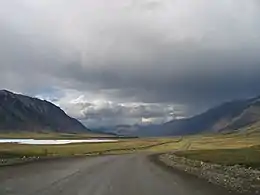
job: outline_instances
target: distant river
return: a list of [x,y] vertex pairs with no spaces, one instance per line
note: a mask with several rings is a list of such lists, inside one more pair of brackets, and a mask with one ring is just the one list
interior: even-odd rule
[[117,142],[117,140],[103,139],[95,139],[77,140],[45,140],[27,139],[0,139],[0,143],[15,143],[22,144],[39,145],[56,145],[63,144],[80,143],[96,143],[113,142]]

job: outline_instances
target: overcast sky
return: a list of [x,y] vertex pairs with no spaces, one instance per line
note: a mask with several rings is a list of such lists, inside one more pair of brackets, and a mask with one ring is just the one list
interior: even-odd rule
[[68,114],[81,120],[89,127],[103,126],[120,124],[151,123],[161,123],[171,119],[191,116],[224,101],[260,95],[260,4],[258,0],[156,0],[38,0],[0,0],[0,87],[49,100],[62,107]]

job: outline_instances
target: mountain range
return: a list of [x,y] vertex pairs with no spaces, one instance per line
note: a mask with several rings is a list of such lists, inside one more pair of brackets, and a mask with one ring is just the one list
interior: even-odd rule
[[0,132],[19,131],[36,131],[34,132],[42,131],[65,132],[88,132],[89,130],[77,120],[68,116],[64,111],[55,105],[45,100],[42,100],[23,95],[13,93],[9,91],[5,90],[0,90]]
[[219,106],[213,108],[203,113],[188,119],[174,120],[169,122],[162,125],[162,129],[171,135],[183,135],[203,133],[216,133],[227,132],[238,131],[243,128],[254,124],[260,122],[260,98],[255,98],[243,100],[238,100],[227,102]]
[[[140,136],[166,136],[189,135],[205,133],[221,133],[226,132],[241,131],[248,127],[252,126],[256,127],[260,126],[260,97],[255,98],[247,99],[230,101],[210,109],[203,113],[189,118],[179,119],[173,120],[163,124],[157,125],[149,125],[145,126],[135,125],[120,125],[115,127],[114,130],[115,133],[123,135]],[[260,128],[253,128],[256,130],[260,132]]]
[[[155,125],[120,125],[113,127],[105,127],[95,131],[125,136],[137,136],[141,137],[148,136],[167,136],[190,135],[205,133],[218,133],[240,131],[244,131],[248,129],[252,131],[260,131],[260,104],[260,97],[255,98],[230,101],[210,109],[203,113],[189,118],[179,119],[173,120],[163,124]],[[19,94],[16,94],[6,90],[0,90],[0,132],[19,131],[30,131],[73,132],[93,132],[88,129],[77,120],[68,116],[61,108],[48,101]]]

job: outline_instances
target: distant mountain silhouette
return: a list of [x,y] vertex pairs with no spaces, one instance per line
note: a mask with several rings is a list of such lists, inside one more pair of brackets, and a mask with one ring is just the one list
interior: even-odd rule
[[87,132],[88,130],[85,126],[75,119],[70,117],[61,109],[55,105],[47,101],[18,94],[16,94],[6,90],[0,90],[0,131],[43,131],[66,132]]
[[260,98],[258,97],[250,99],[242,100],[237,100],[224,103],[209,110],[203,113],[190,118],[181,119],[175,120],[159,125],[137,126],[120,126],[120,128],[115,128],[115,131],[119,132],[122,134],[137,136],[167,136],[184,135],[188,135],[204,133],[213,133],[230,132],[243,130],[247,127],[253,126],[255,130],[260,131]]
[[225,103],[221,105],[211,109],[201,114],[188,119],[174,120],[169,122],[162,125],[162,129],[164,130],[167,135],[182,135],[204,133],[209,133],[228,132],[241,129],[242,128],[255,123],[260,122],[260,98],[254,98],[252,99],[242,100],[238,100]]

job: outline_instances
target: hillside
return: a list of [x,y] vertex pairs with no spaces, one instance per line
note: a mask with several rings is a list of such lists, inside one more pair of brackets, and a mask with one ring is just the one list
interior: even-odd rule
[[86,132],[89,130],[75,119],[68,116],[65,112],[55,105],[47,101],[18,94],[13,93],[9,91],[4,90],[0,90],[0,132],[11,131],[35,131],[33,132],[42,131],[65,132]]
[[239,131],[259,131],[260,123],[260,97],[250,99],[230,101],[210,109],[203,113],[190,118],[175,120],[159,125],[151,125],[145,126],[133,125],[135,126],[127,125],[121,125],[114,128],[113,131],[118,134],[124,135],[139,136],[143,137],[148,136],[167,136],[184,135],[188,135],[204,133],[211,133],[232,132],[236,130]]
[[162,125],[162,129],[164,134],[171,135],[182,135],[204,133],[210,133],[227,132],[241,129],[254,124],[260,122],[260,98],[254,98],[252,99],[242,100],[238,100],[225,103],[221,105],[211,109],[201,114],[188,119],[176,120],[171,121]]

